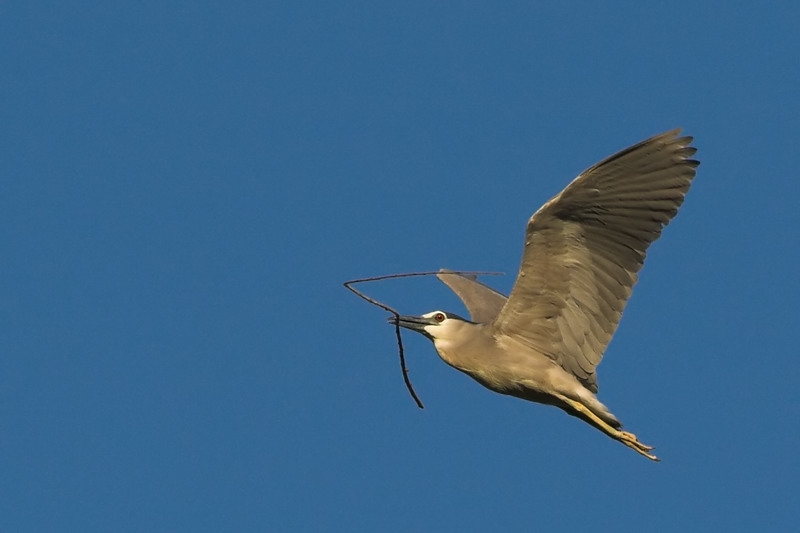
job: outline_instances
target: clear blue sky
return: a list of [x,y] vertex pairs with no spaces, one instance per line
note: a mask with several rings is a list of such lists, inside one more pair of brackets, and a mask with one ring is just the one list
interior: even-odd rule
[[[0,531],[487,531],[795,531],[800,500],[800,415],[797,305],[800,295],[798,140],[800,136],[800,10],[795,2],[505,2],[184,2],[61,2],[2,2],[0,23]],[[441,363],[427,339],[406,335],[408,366],[426,410],[417,409],[402,385],[393,333],[382,312],[346,292],[341,282],[356,277],[443,267],[506,271],[490,283],[508,292],[518,267],[526,218],[583,169],[631,143],[679,125],[696,138],[700,171],[679,215],[654,246],[599,373],[601,399],[664,460],[657,465],[555,409],[495,395]],[[464,309],[434,278],[369,285],[364,289],[405,313]]]

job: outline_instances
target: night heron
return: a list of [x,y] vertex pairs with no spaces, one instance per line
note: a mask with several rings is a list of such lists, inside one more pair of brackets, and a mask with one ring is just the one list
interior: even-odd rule
[[652,460],[658,460],[636,436],[621,429],[623,424],[595,397],[598,390],[596,369],[617,326],[649,247],[677,212],[690,186],[699,162],[690,158],[697,150],[690,146],[692,139],[676,129],[643,141],[612,156],[584,171],[559,194],[542,206],[528,221],[521,267],[509,299],[471,277],[443,270],[437,276],[460,297],[471,315],[470,321],[445,311],[399,317],[399,325],[429,337],[442,360],[493,391],[527,400],[555,406],[581,419]]

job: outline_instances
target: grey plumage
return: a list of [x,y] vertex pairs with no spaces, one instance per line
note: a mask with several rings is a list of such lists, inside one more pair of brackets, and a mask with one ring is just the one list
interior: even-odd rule
[[447,285],[462,301],[470,313],[472,322],[489,323],[495,320],[506,303],[507,297],[493,289],[477,281],[474,275],[467,276],[453,272],[447,269],[441,269],[437,278]]
[[690,146],[692,138],[684,136],[676,129],[643,141],[612,156],[582,172],[563,191],[542,206],[528,221],[520,270],[509,299],[474,279],[444,270],[437,276],[460,297],[471,314],[472,322],[463,321],[438,310],[419,317],[400,317],[400,326],[424,333],[433,341],[441,359],[497,392],[559,407],[589,423],[647,457],[656,459],[634,435],[620,430],[621,424],[594,395],[598,391],[596,369],[617,327],[650,244],[656,240],[682,204],[699,163],[691,158],[697,149]]

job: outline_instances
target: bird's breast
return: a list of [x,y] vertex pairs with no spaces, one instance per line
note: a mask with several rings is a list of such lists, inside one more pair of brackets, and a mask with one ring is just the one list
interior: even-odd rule
[[551,359],[531,348],[516,342],[487,343],[464,345],[452,341],[436,340],[434,344],[438,354],[445,363],[468,375],[487,388],[496,392],[516,396],[522,396],[538,391],[557,391],[572,388],[573,377],[567,385],[562,378],[572,378]]

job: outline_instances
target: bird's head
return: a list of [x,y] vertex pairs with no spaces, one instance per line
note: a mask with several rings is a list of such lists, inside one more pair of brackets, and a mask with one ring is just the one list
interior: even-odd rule
[[434,342],[439,341],[452,341],[457,339],[459,334],[463,327],[473,323],[453,313],[436,310],[420,316],[410,316],[390,317],[389,322],[393,324],[398,324],[402,327],[422,334]]

